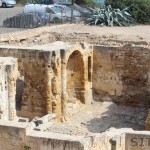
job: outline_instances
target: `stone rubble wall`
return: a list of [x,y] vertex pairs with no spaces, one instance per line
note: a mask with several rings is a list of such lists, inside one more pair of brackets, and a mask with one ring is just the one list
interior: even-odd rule
[[93,84],[94,100],[99,101],[109,101],[113,100],[114,102],[124,104],[130,106],[149,106],[150,92],[150,55],[149,51],[150,49],[136,46],[113,47],[105,46],[96,46],[94,47],[93,56],[94,60],[93,65]]
[[146,131],[133,131],[132,129],[128,128],[115,129],[115,128],[108,129],[107,131],[100,134],[95,134],[88,136],[73,136],[65,134],[38,131],[32,130],[29,124],[30,123],[25,123],[4,121],[0,121],[0,149],[3,150],[57,150],[134,150],[143,149],[148,150],[150,147],[150,133]]
[[83,149],[89,150],[85,147],[87,146],[88,148],[89,139],[84,139],[84,137],[75,137],[67,135],[58,134],[54,133],[37,131],[30,130],[28,124],[26,123],[10,122],[4,121],[0,121],[0,145],[0,149],[3,150],[85,150]]
[[[96,144],[95,142],[96,146],[95,148],[98,150],[149,150],[150,148],[150,133],[146,131],[135,131],[130,128],[123,128],[119,129],[111,128],[109,129],[103,133],[98,136],[100,137],[97,137]],[[93,150],[94,150],[94,144],[92,149]]]

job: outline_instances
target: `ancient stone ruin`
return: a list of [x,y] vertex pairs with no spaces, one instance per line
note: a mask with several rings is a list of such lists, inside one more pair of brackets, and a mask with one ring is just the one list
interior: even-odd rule
[[[42,28],[2,35],[0,37],[0,118],[0,150],[94,150],[131,150],[144,149],[149,150],[150,146],[149,142],[150,136],[150,114],[148,110],[150,102],[150,51],[150,38],[134,34],[130,37],[137,40],[128,39],[120,39],[119,35],[112,34],[105,36],[100,33],[90,32],[91,27],[86,27],[75,32],[74,29],[83,26],[71,25]],[[124,27],[122,30],[126,30]]]
[[[77,45],[71,45],[59,42],[57,42],[52,45],[46,45],[35,49],[29,48],[6,48],[0,47],[0,53],[3,61],[6,60],[5,57],[12,57],[17,59],[15,65],[18,66],[18,69],[12,71],[11,77],[10,77],[12,81],[9,83],[9,79],[5,81],[5,76],[4,79],[5,84],[2,84],[3,88],[7,87],[12,86],[9,93],[11,94],[11,99],[15,102],[20,103],[20,107],[18,104],[18,109],[20,109],[22,115],[28,117],[28,118],[41,117],[47,114],[52,113],[56,114],[57,117],[59,117],[66,113],[67,103],[72,103],[77,100],[84,104],[89,104],[93,101],[92,92],[92,68],[93,52],[91,48],[83,45],[75,44]],[[15,112],[16,108],[14,106],[13,111]],[[2,99],[6,99],[3,96]],[[13,81],[15,83],[10,83]]]

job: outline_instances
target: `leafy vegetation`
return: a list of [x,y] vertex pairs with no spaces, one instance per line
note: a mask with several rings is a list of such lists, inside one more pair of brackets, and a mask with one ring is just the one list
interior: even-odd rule
[[102,9],[94,9],[93,11],[93,15],[89,18],[86,20],[86,24],[91,25],[96,25],[105,26],[103,25],[110,26],[116,25],[121,26],[128,26],[133,23],[133,20],[130,14],[129,13],[130,7],[128,7],[122,10],[122,11],[119,9],[113,9],[110,4],[109,6],[106,7]]
[[75,0],[75,4],[76,3],[80,5],[85,5],[92,6],[96,4],[96,0]]
[[114,8],[118,8],[122,9],[129,6],[132,6],[131,10],[131,14],[134,19],[135,19],[137,23],[144,24],[150,24],[150,0],[105,0],[106,5],[110,5]]

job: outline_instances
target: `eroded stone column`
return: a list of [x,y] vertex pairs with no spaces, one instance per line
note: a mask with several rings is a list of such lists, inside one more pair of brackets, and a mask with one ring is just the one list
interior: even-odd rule
[[0,64],[0,119],[4,120],[8,120],[9,119],[8,116],[8,90],[7,86],[8,82],[7,81],[7,77],[6,66],[2,64]]
[[92,51],[90,52],[86,55],[84,57],[84,74],[85,72],[84,77],[84,90],[85,88],[84,94],[85,104],[91,104],[93,100],[92,87],[92,82],[93,66],[93,55]]
[[62,115],[65,116],[66,114],[66,110],[65,112],[66,108],[66,103],[67,99],[66,88],[67,77],[66,66],[66,62],[65,58],[66,60],[66,55],[65,50],[62,49],[61,52],[61,87],[62,85],[61,90],[62,90],[61,93],[61,99],[62,103],[61,101],[62,105]]
[[51,99],[51,76],[52,72],[51,61],[51,52],[47,52],[45,56],[45,83],[46,89],[45,87],[46,95],[46,113],[51,113],[52,112]]
[[16,103],[15,99],[16,93],[16,70],[17,72],[15,64],[12,65],[7,65],[6,68],[7,73],[8,89],[8,108],[9,120],[15,120],[17,116],[16,115]]

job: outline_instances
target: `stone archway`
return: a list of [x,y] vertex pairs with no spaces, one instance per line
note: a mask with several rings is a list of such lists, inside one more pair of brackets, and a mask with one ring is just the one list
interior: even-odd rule
[[82,54],[78,51],[77,50],[73,52],[70,56],[67,63],[67,84],[66,89],[68,96],[68,100],[69,102],[73,102],[75,100],[80,100],[80,102],[85,103],[84,94],[85,94],[84,90],[85,92],[84,83],[84,65],[83,58]]

